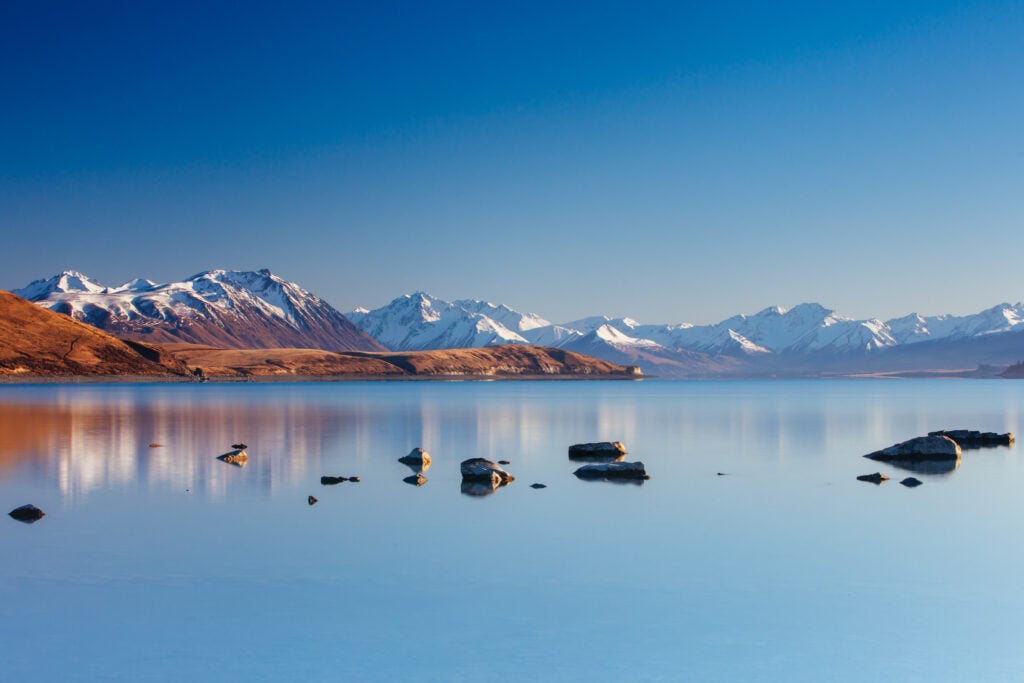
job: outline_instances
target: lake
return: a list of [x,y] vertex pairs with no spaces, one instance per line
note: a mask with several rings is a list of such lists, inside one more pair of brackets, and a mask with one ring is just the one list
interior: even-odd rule
[[[0,503],[4,511],[32,502],[48,514],[31,526],[5,517],[0,526],[0,680],[181,680],[986,681],[1024,680],[1024,544],[1024,468],[1017,446],[965,452],[959,468],[941,475],[907,472],[862,458],[863,454],[942,427],[1019,433],[1024,411],[1024,381],[908,380],[668,382],[646,381],[0,385]],[[566,451],[572,443],[620,439],[653,477],[640,485],[579,481]],[[459,462],[475,456],[508,460],[516,481],[483,498],[461,493]],[[434,458],[423,487],[404,483],[412,471],[396,460],[420,445]],[[245,468],[216,460],[239,440],[249,445]],[[854,478],[877,469],[893,477],[879,487]],[[360,476],[361,482],[321,486],[321,475]],[[925,483],[914,490],[898,483],[911,474]]]

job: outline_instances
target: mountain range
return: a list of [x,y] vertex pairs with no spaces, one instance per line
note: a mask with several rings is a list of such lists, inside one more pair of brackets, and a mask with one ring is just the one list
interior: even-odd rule
[[592,356],[622,365],[639,365],[645,373],[668,377],[805,376],[934,371],[963,372],[984,364],[1005,366],[1024,358],[1024,304],[1001,304],[972,315],[923,316],[915,313],[888,320],[851,318],[813,302],[788,308],[770,307],[751,315],[735,315],[713,325],[675,324],[644,324],[627,317],[593,316],[559,324],[506,306],[473,299],[447,301],[422,292],[404,295],[375,310],[360,308],[344,315],[310,292],[265,270],[255,272],[212,270],[179,282],[160,285],[140,278],[116,287],[106,287],[73,270],[31,284],[15,293],[46,307],[126,338],[157,342],[188,342],[228,348],[292,348],[403,352],[485,347],[510,344],[551,347]]
[[78,272],[69,270],[47,279],[35,281],[21,289],[13,290],[14,294],[123,338],[159,343],[184,342],[231,348],[306,348],[333,351],[385,351],[385,347],[356,327],[342,314],[321,299],[295,284],[284,280],[264,269],[256,272],[217,270],[203,272],[181,281],[162,284],[139,278],[115,287],[108,287]]

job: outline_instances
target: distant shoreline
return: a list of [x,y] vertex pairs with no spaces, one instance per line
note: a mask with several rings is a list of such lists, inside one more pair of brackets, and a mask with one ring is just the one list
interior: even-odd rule
[[209,377],[206,381],[199,381],[189,377],[169,376],[123,375],[5,376],[0,377],[0,385],[47,384],[197,384],[300,383],[320,383],[331,382],[342,383],[365,382],[452,382],[473,381],[477,382],[496,381],[598,381],[602,380],[623,381],[636,381],[656,379],[656,376],[621,374],[567,374],[531,375],[344,375],[336,376],[288,375],[238,376]]

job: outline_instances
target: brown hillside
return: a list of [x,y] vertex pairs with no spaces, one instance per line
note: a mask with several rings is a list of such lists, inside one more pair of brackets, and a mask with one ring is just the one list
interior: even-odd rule
[[190,368],[202,368],[204,374],[211,377],[223,376],[450,376],[622,376],[632,374],[626,367],[583,355],[551,348],[510,345],[483,348],[394,353],[345,352],[341,353],[303,349],[261,349],[239,350],[184,344],[159,345],[165,353]]
[[24,375],[35,376],[105,375],[170,375],[172,371],[158,350],[141,344],[129,344],[93,327],[40,307],[6,291],[0,291],[0,376]]

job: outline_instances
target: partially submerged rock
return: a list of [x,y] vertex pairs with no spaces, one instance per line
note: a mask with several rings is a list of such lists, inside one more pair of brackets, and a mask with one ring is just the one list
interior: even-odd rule
[[885,481],[889,480],[889,477],[879,472],[875,472],[875,473],[857,476],[856,480],[872,483],[878,485]]
[[426,470],[431,465],[431,457],[422,447],[415,447],[409,454],[398,459],[398,461],[408,466],[422,470]]
[[29,523],[33,523],[45,516],[45,512],[30,503],[19,507],[9,512],[9,516],[18,521]]
[[993,432],[983,432],[975,430],[940,430],[928,433],[929,436],[944,436],[952,439],[963,449],[973,449],[1012,445],[1016,441],[1013,433],[1000,434]]
[[248,447],[247,444],[243,443],[237,443],[230,446],[234,449],[240,450],[244,450]]
[[575,444],[569,447],[568,452],[568,457],[573,460],[594,461],[621,461],[628,452],[620,441],[613,442],[602,442]]
[[342,476],[332,476],[326,475],[321,477],[320,482],[323,485],[334,485],[342,483],[348,481],[348,477]]
[[642,462],[617,462],[585,465],[579,468],[574,472],[575,476],[582,479],[627,480],[646,480],[650,478]]
[[946,436],[931,436],[917,437],[894,445],[882,450],[865,455],[864,457],[882,462],[897,461],[930,460],[958,460],[961,456],[961,449],[957,442]]
[[403,482],[417,487],[422,486],[428,482],[428,479],[420,473],[417,473],[404,478]]
[[163,447],[163,444],[162,444],[154,442],[149,444],[149,448],[158,448]]
[[463,481],[490,482],[497,486],[508,484],[514,480],[514,476],[492,461],[482,458],[472,458],[463,461],[460,467]]
[[911,488],[916,487],[922,485],[923,482],[918,479],[914,477],[907,477],[900,482],[903,486]]
[[318,499],[311,495],[309,495],[308,498],[308,505],[312,506],[318,502]]
[[217,459],[223,462],[241,467],[247,463],[248,457],[244,450],[237,450],[221,455]]
[[542,489],[548,487],[544,484],[540,483],[535,483],[530,485],[531,488],[536,489]]
[[498,463],[500,465],[510,465],[511,463],[511,461],[507,460],[499,460]]

